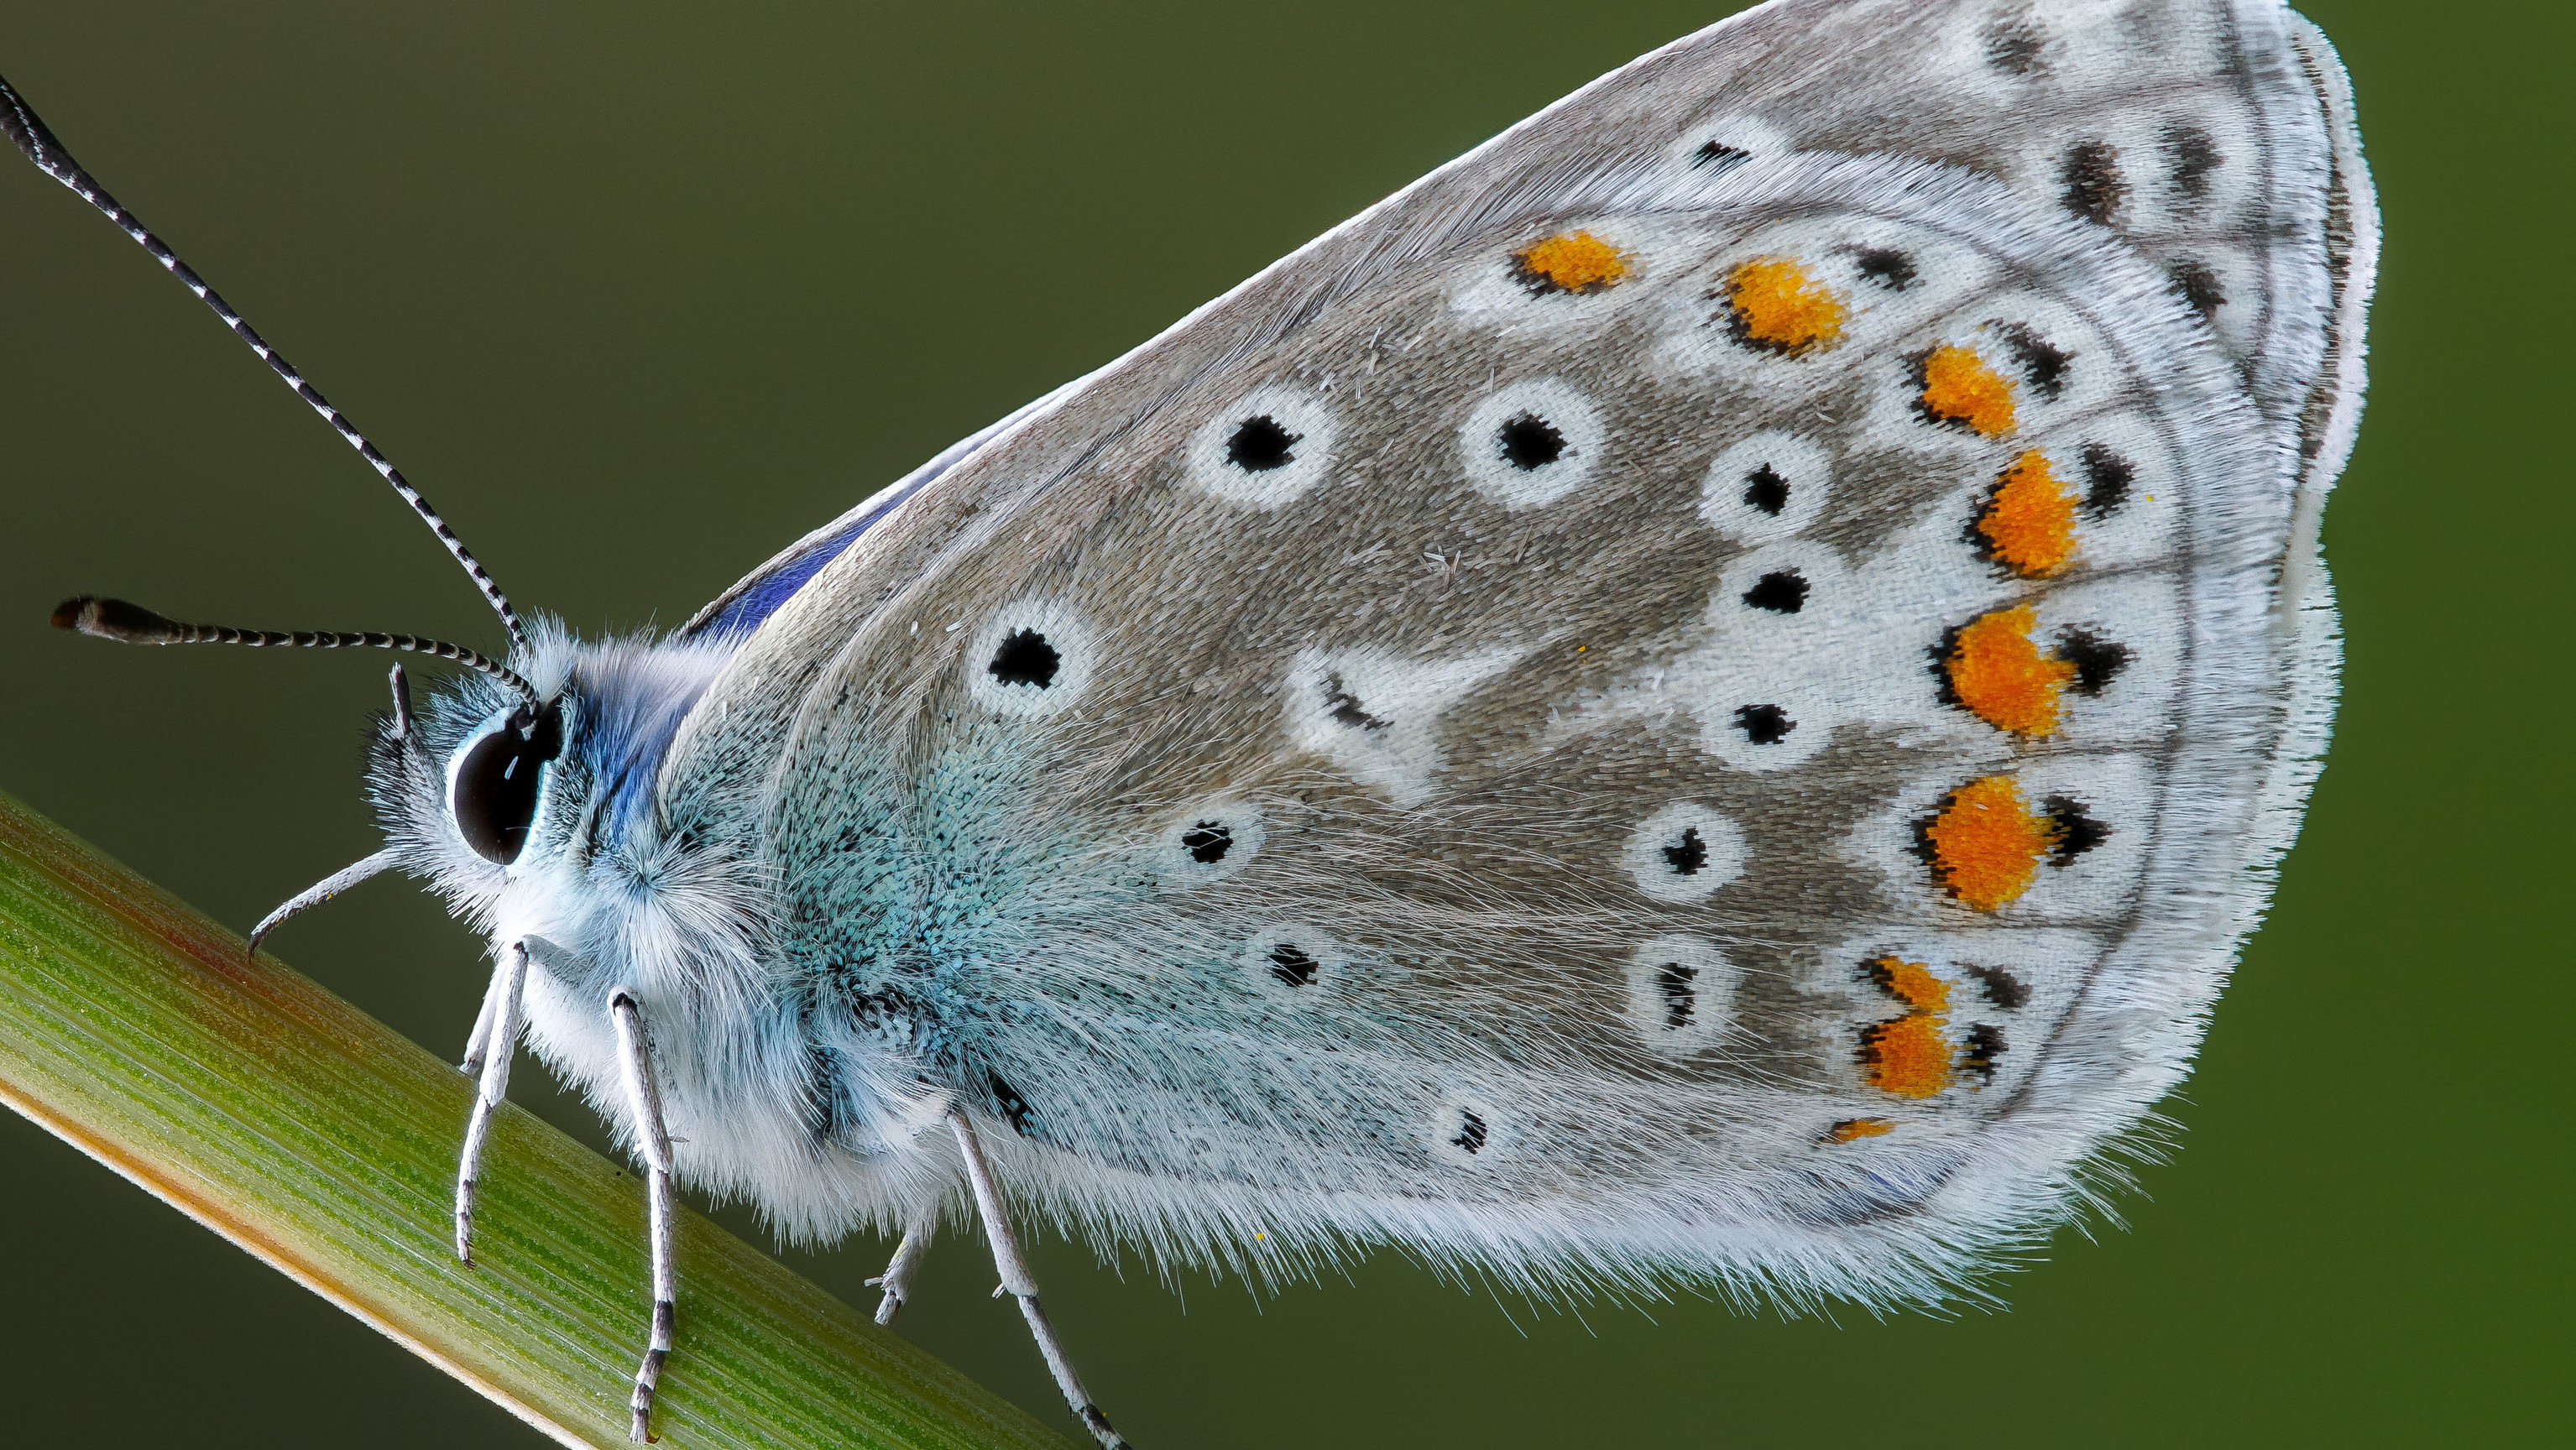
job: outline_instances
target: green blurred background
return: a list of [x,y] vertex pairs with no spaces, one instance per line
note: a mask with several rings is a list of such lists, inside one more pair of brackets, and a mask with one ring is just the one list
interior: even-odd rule
[[[1601,71],[1716,18],[1724,1],[1216,6],[140,3],[8,7],[0,63],[78,154],[378,438],[518,597],[589,628],[676,622],[763,557],[957,436],[1120,352],[1314,233]],[[2351,640],[2342,725],[2306,832],[2175,1115],[2184,1149],[2121,1205],[2128,1228],[2068,1234],[2003,1286],[2010,1312],[1781,1322],[1704,1303],[1556,1311],[1447,1286],[1390,1255],[1273,1302],[1043,1243],[1037,1267],[1100,1398],[1142,1445],[2282,1444],[2567,1443],[2571,1296],[2567,738],[2570,332],[2568,11],[2555,5],[2312,0],[2353,71],[2388,225],[2367,424],[2327,529]],[[221,622],[497,636],[468,587],[373,477],[216,324],[97,216],[10,158],[0,194],[0,784],[235,925],[375,844],[356,790],[361,722],[382,703],[383,659],[114,649],[43,627],[58,597],[94,590]],[[10,1444],[537,1445],[533,1432],[26,1124],[0,1124],[0,1379]],[[388,880],[281,933],[286,958],[442,1054],[460,1047],[482,986],[478,946],[426,897]],[[1044,1416],[1057,1403],[976,1245],[944,1241],[903,1331]],[[863,1239],[796,1264],[856,1304],[884,1246]],[[598,1142],[586,1113],[525,1071],[519,1101]]]

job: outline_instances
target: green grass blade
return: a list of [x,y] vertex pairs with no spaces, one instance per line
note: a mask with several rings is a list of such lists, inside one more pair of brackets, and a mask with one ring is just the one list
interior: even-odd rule
[[[641,1185],[634,1177],[516,1108],[494,1126],[477,1214],[477,1265],[462,1268],[449,1252],[451,1181],[471,1088],[459,1071],[273,960],[245,963],[240,940],[7,797],[0,794],[0,1100],[569,1446],[623,1445],[628,1379],[642,1346],[648,1303]],[[933,1447],[974,1450],[1065,1445],[1021,1412],[704,1219],[685,1214],[679,1229],[679,1345],[662,1380],[655,1429],[671,1447]]]

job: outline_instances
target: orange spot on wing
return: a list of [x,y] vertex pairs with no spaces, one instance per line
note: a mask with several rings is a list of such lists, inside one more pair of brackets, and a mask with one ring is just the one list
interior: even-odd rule
[[1862,1138],[1880,1136],[1891,1132],[1895,1125],[1888,1120],[1877,1118],[1847,1119],[1833,1124],[1825,1136],[1832,1143],[1848,1143]]
[[1890,954],[1867,963],[1864,969],[1871,980],[1908,1009],[1903,1016],[1867,1027],[1861,1031],[1859,1055],[1869,1084],[1898,1097],[1921,1098],[1931,1097],[1951,1086],[1953,1049],[1944,1031],[1949,1000],[1949,984],[1933,974],[1925,963],[1907,962]]
[[1899,1097],[1926,1098],[1941,1092],[1951,1084],[1951,1047],[1942,1031],[1942,1018],[1926,1014],[1911,1013],[1865,1031],[1862,1052],[1871,1085]]
[[1731,271],[1724,287],[1734,336],[1744,344],[1794,357],[1826,348],[1838,341],[1848,308],[1830,288],[1815,280],[1793,259],[1770,257],[1741,263]]
[[1606,290],[1627,278],[1631,269],[1629,255],[1585,230],[1546,238],[1514,253],[1515,277],[1534,292],[1588,294]]
[[1985,364],[1973,350],[1945,344],[1934,348],[1921,360],[1922,384],[1918,407],[1932,421],[1964,425],[1981,436],[1996,437],[2011,431],[2015,421],[2012,381]]
[[1939,813],[1921,828],[1924,845],[1936,876],[1955,898],[1978,910],[1993,911],[2017,898],[2029,888],[2039,860],[2057,847],[2060,831],[2055,822],[2026,808],[2016,784],[2008,777],[1990,775],[1953,790]]
[[1975,528],[1987,539],[1990,556],[2026,577],[2047,577],[2063,571],[2077,553],[2074,526],[2078,500],[2055,476],[2046,456],[2035,450],[2025,452],[2000,475],[1995,489]]
[[1997,728],[2029,736],[2046,736],[2057,728],[2061,693],[2078,672],[2075,665],[2041,653],[2029,638],[2037,617],[2029,606],[2019,606],[1986,614],[1956,632],[1944,666],[1952,693],[1959,704]]
[[1873,960],[1866,968],[1872,980],[1890,995],[1914,1011],[1938,1014],[1947,1012],[1949,984],[1931,972],[1926,964],[1906,962],[1892,955]]

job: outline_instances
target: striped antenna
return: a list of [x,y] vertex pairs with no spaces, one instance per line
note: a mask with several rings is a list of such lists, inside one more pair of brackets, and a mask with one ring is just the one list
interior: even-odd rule
[[504,593],[431,505],[341,412],[307,381],[173,251],[80,167],[12,86],[0,78],[0,128],[36,166],[86,200],[164,266],[364,458],[430,528],[446,550],[466,572],[504,624],[514,644],[525,644],[527,635]]
[[488,676],[520,695],[533,715],[544,703],[530,681],[480,652],[454,643],[408,635],[376,632],[271,631],[179,623],[120,599],[83,596],[64,601],[50,616],[54,627],[123,643],[148,645],[227,644],[258,648],[373,648],[420,653],[446,659]]

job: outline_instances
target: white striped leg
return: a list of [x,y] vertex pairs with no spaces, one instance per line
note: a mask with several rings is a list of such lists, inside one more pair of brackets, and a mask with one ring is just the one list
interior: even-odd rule
[[1015,1296],[1048,1368],[1073,1411],[1106,1450],[1133,1450],[1115,1430],[1087,1392],[1039,1304],[1037,1287],[1023,1256],[978,1141],[962,1109],[951,1106],[947,1116],[958,1142],[978,1209],[984,1221],[1001,1285],[994,1292]]
[[926,1218],[920,1222],[908,1224],[884,1273],[864,1282],[882,1290],[882,1298],[873,1318],[879,1326],[891,1326],[910,1294],[910,1286],[929,1245],[935,1220]]
[[524,944],[514,943],[501,955],[460,1070],[479,1077],[478,1089],[467,1123],[456,1183],[454,1207],[455,1252],[460,1262],[471,1264],[470,1242],[481,1158],[492,1119],[504,1099],[521,1025],[521,1003],[529,958]]
[[618,1040],[621,1074],[633,1116],[633,1137],[646,1164],[653,1305],[647,1350],[636,1374],[630,1406],[632,1416],[628,1439],[637,1442],[650,1441],[650,1415],[659,1375],[673,1346],[675,1327],[674,1209],[671,1141],[667,1133],[644,1024],[636,1000],[623,988],[611,992],[609,1004]]

